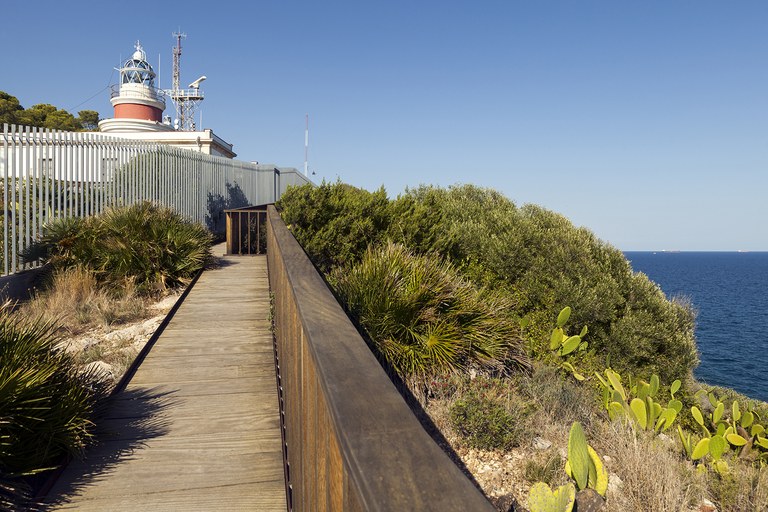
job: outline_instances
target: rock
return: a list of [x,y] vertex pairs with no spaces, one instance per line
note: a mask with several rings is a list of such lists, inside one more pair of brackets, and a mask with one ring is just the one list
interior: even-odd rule
[[614,494],[619,493],[623,487],[623,482],[617,474],[613,473],[609,473],[609,476],[607,489],[607,493]]
[[575,506],[574,510],[581,512],[597,512],[603,509],[605,501],[596,491],[590,488],[579,491],[576,495]]
[[552,443],[547,440],[540,437],[534,437],[533,440],[533,445],[534,449],[539,450],[545,450],[549,449],[552,445]]
[[180,295],[173,295],[165,298],[161,301],[151,305],[150,308],[165,311],[169,311],[174,305],[178,299]]
[[163,317],[156,317],[148,320],[143,323],[142,326],[143,333],[152,335],[157,328],[161,322]]
[[709,500],[705,498],[706,499],[703,499],[699,506],[696,510],[699,512],[717,512],[718,510],[714,503]]
[[606,455],[602,456],[603,461],[607,464],[611,463],[612,459],[610,456]]
[[116,343],[123,340],[136,338],[139,335],[141,327],[140,325],[133,325],[128,327],[112,331],[104,336],[104,339],[112,343]]
[[492,497],[491,500],[492,503],[497,510],[501,512],[515,512],[523,509],[518,508],[518,504],[516,500],[512,494],[507,494],[497,497]]
[[84,338],[80,341],[81,345],[81,350],[86,350],[94,346],[99,344],[100,340],[96,338],[92,337],[87,337],[85,338]]
[[107,363],[103,361],[94,361],[89,363],[83,367],[83,372],[88,373],[92,372],[95,375],[111,379],[115,379],[114,371],[113,367]]

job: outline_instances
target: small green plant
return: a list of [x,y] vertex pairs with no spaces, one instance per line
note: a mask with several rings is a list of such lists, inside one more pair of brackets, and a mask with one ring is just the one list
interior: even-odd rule
[[665,431],[673,425],[683,406],[682,402],[676,399],[675,395],[682,385],[680,380],[674,381],[670,387],[670,399],[665,407],[657,397],[660,387],[660,381],[657,375],[652,375],[649,382],[642,380],[634,381],[630,379],[629,392],[622,386],[621,375],[609,368],[602,374],[594,372],[603,389],[603,405],[608,412],[612,420],[622,418],[635,424],[643,430]]
[[565,468],[566,473],[575,481],[578,490],[589,488],[593,489],[599,494],[604,497],[607,490],[608,480],[608,474],[598,454],[587,442],[582,426],[579,422],[574,422],[570,430],[568,448],[568,458]]
[[83,373],[69,354],[56,348],[58,341],[55,324],[39,320],[30,321],[11,316],[7,306],[0,311],[0,489],[18,489],[18,477],[35,474],[52,468],[62,455],[79,453],[90,439],[90,416],[103,388],[101,381],[91,374]]
[[[768,440],[765,436],[765,427],[757,421],[760,417],[758,412],[749,404],[743,412],[737,399],[732,401],[731,406],[727,408],[722,398],[718,398],[713,392],[702,391],[696,397],[705,395],[712,409],[711,413],[706,414],[697,406],[691,406],[691,415],[696,423],[702,430],[703,437],[694,445],[690,434],[685,435],[681,429],[677,429],[685,452],[691,460],[698,461],[709,455],[714,468],[721,474],[728,470],[728,466],[720,457],[730,449],[738,450],[740,458],[757,460],[762,464],[768,461]],[[727,417],[726,410],[730,413]]]
[[[551,333],[550,342],[550,349],[562,358],[576,351],[584,351],[588,348],[588,343],[582,340],[588,332],[588,327],[584,325],[579,335],[570,335],[566,334],[564,327],[570,318],[571,314],[571,308],[567,306],[559,312],[557,319],[556,326]],[[576,379],[580,381],[585,380],[585,377],[575,369],[571,362],[564,361],[560,361],[559,366],[570,374]],[[525,323],[528,317],[524,317],[522,322]]]
[[568,446],[568,456],[565,466],[565,472],[576,484],[568,483],[553,491],[547,483],[537,482],[532,486],[529,496],[529,507],[532,512],[553,512],[572,511],[575,501],[576,492],[589,488],[597,492],[600,496],[605,497],[608,484],[608,474],[598,454],[588,443],[583,428],[579,422],[574,422],[570,430]]
[[486,450],[492,450],[497,449],[506,450],[518,445],[525,433],[523,425],[526,413],[521,407],[512,414],[503,403],[496,399],[482,396],[474,392],[469,392],[463,397],[455,401],[450,408],[450,415],[453,426],[462,436],[470,447]]

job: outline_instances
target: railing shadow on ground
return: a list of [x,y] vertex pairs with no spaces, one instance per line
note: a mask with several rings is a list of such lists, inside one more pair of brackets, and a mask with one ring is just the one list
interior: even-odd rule
[[162,437],[169,432],[169,421],[162,412],[178,404],[180,399],[174,396],[174,391],[160,391],[149,388],[125,391],[109,399],[102,412],[103,417],[95,419],[95,423],[100,426],[94,431],[96,443],[84,451],[82,459],[73,459],[58,478],[47,496],[39,499],[36,509],[44,511],[66,504],[74,497],[79,495],[87,488],[108,477],[113,469],[123,461],[131,458],[136,451],[145,446],[150,440]]

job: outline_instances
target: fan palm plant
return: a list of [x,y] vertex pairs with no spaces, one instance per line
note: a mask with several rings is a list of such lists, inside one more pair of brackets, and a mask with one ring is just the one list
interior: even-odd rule
[[43,236],[26,250],[22,257],[28,262],[40,260],[51,262],[55,268],[69,268],[77,266],[85,266],[93,270],[99,279],[117,286],[131,281],[140,291],[149,292],[175,286],[190,278],[210,260],[211,234],[201,225],[188,221],[175,211],[145,201],[131,206],[111,209],[99,215],[83,219],[58,219],[46,226]]
[[519,327],[511,315],[513,306],[506,297],[486,289],[478,289],[461,277],[449,263],[434,255],[416,255],[401,245],[390,243],[379,248],[369,248],[359,263],[347,268],[336,268],[329,276],[329,281],[367,337],[376,353],[401,376],[422,380],[436,374],[463,371],[473,367],[501,372],[514,368],[526,368],[530,365],[519,338]]
[[34,474],[51,468],[66,454],[74,454],[83,449],[90,437],[90,417],[103,388],[102,382],[93,374],[81,371],[69,354],[56,348],[60,340],[56,335],[56,326],[51,322],[21,320],[12,316],[7,305],[0,309],[0,487],[0,495],[8,496],[20,488],[16,478]]

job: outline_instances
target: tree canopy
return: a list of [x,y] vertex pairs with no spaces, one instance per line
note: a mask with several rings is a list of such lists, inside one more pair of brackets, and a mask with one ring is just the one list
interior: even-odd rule
[[98,130],[99,113],[92,110],[80,110],[77,117],[65,110],[50,104],[36,104],[26,109],[22,106],[17,98],[3,91],[0,91],[0,124],[6,123],[68,131],[94,131]]

